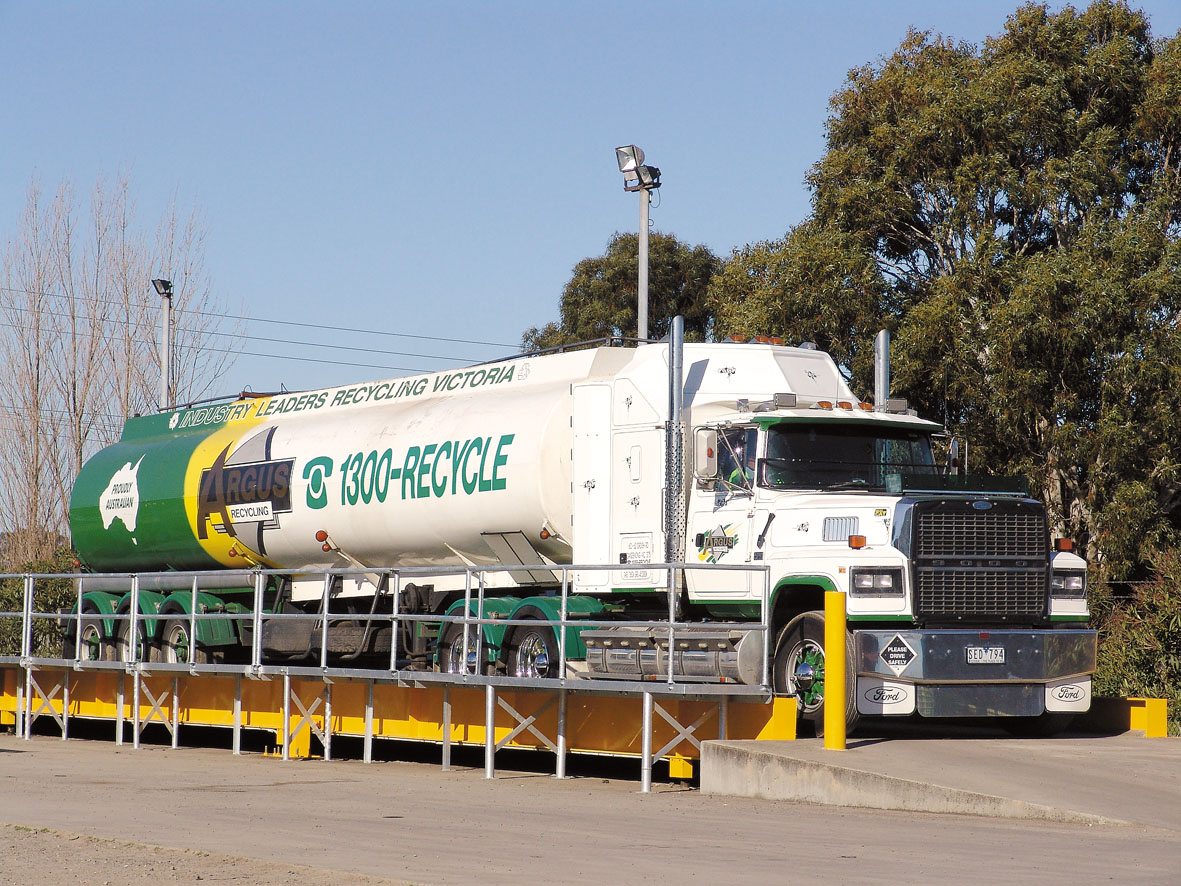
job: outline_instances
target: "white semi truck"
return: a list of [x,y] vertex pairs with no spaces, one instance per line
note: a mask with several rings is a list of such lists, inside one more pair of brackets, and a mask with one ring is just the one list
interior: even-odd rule
[[[499,669],[521,677],[649,678],[669,667],[686,679],[762,682],[765,647],[774,691],[796,695],[804,720],[819,720],[824,696],[823,597],[827,590],[846,594],[849,715],[1003,716],[1010,725],[1032,726],[1088,709],[1097,635],[1087,627],[1086,562],[1052,540],[1044,507],[1013,485],[981,483],[937,465],[931,439],[943,429],[879,395],[877,406],[857,399],[830,356],[813,348],[763,344],[671,342],[522,357],[468,369],[187,408],[129,420],[121,440],[86,462],[73,492],[71,519],[75,547],[87,568],[80,633],[66,642],[87,658],[128,655],[128,608],[135,602],[144,650],[168,660],[232,660],[253,648],[248,618],[193,621],[190,570],[237,570],[201,579],[200,611],[247,614],[261,599],[267,613],[321,613],[329,596],[328,618],[266,621],[260,649],[271,658],[298,660],[324,648],[341,658],[394,657],[404,668]],[[441,617],[463,613],[472,569],[482,569],[484,614],[511,624],[482,626],[479,663],[460,626]],[[661,647],[666,629],[634,625],[669,617],[665,562],[696,566],[675,572],[676,650]],[[291,570],[290,577],[267,582],[264,599],[239,574],[249,568]],[[435,578],[391,584],[383,568],[437,567]],[[397,632],[374,614],[437,615]],[[326,587],[317,571],[336,567],[372,570]],[[117,572],[165,572],[140,581],[135,596]],[[561,614],[588,626],[554,631]],[[770,633],[740,628],[761,623],[764,601]],[[558,675],[562,644],[571,670]],[[570,577],[563,610],[562,566]]]

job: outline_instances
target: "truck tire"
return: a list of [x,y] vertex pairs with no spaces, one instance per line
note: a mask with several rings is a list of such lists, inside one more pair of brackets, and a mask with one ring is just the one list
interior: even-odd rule
[[[72,661],[76,655],[83,661],[100,661],[107,660],[110,641],[105,634],[102,620],[95,612],[84,613],[82,618],[72,625],[63,640],[62,657]],[[81,636],[81,643],[76,643],[79,632]]]
[[532,678],[552,678],[560,676],[558,670],[560,652],[556,636],[552,628],[546,624],[539,623],[538,625],[519,626],[513,630],[512,635],[508,642],[507,669],[509,676]]
[[193,643],[190,634],[190,622],[188,618],[172,618],[165,623],[158,646],[152,648],[153,660],[166,663],[199,664],[209,663],[211,659],[209,652],[203,645]]
[[[823,611],[808,611],[793,618],[780,634],[776,647],[773,671],[773,684],[776,693],[796,695],[799,720],[803,733],[811,732],[819,738],[823,733],[824,689],[824,647],[825,617]],[[856,704],[856,672],[851,643],[846,642],[846,731],[851,734],[859,719]]]
[[[470,674],[473,669],[465,661],[465,652],[474,653],[476,641],[475,627],[468,633],[468,649],[464,650],[464,630],[462,624],[448,623],[443,629],[438,643],[437,660],[440,671],[444,673],[459,674]],[[487,671],[486,667],[481,671]]]
[[[114,629],[114,634],[107,648],[107,660],[127,662],[132,660],[129,638],[131,626],[130,619],[116,622]],[[148,639],[142,616],[138,622],[137,629],[139,636],[139,661],[147,662],[152,660],[152,645]]]

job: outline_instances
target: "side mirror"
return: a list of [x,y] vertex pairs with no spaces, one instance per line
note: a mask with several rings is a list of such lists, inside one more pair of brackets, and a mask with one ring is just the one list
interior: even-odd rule
[[695,432],[694,463],[694,471],[697,478],[703,480],[716,480],[718,475],[718,435],[716,429],[708,428],[700,428]]
[[959,439],[953,437],[948,448],[946,471],[947,475],[954,475],[959,476],[965,473],[963,461],[961,454],[961,448]]

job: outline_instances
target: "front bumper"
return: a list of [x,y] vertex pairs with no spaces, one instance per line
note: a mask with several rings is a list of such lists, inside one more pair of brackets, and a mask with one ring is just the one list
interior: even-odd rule
[[857,666],[857,707],[862,714],[911,714],[935,717],[1036,716],[1048,711],[1081,712],[1090,708],[1091,675],[1096,667],[1097,634],[1094,630],[857,630],[853,631]]

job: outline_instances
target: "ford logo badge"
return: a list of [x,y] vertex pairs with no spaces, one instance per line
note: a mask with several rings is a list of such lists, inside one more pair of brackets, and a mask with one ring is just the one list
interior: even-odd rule
[[875,686],[864,692],[864,697],[872,703],[885,705],[902,703],[908,699],[909,695],[905,687],[897,685],[890,686]]
[[979,500],[972,503],[972,507],[977,510],[982,511],[991,509],[993,506],[991,502],[983,500]]

